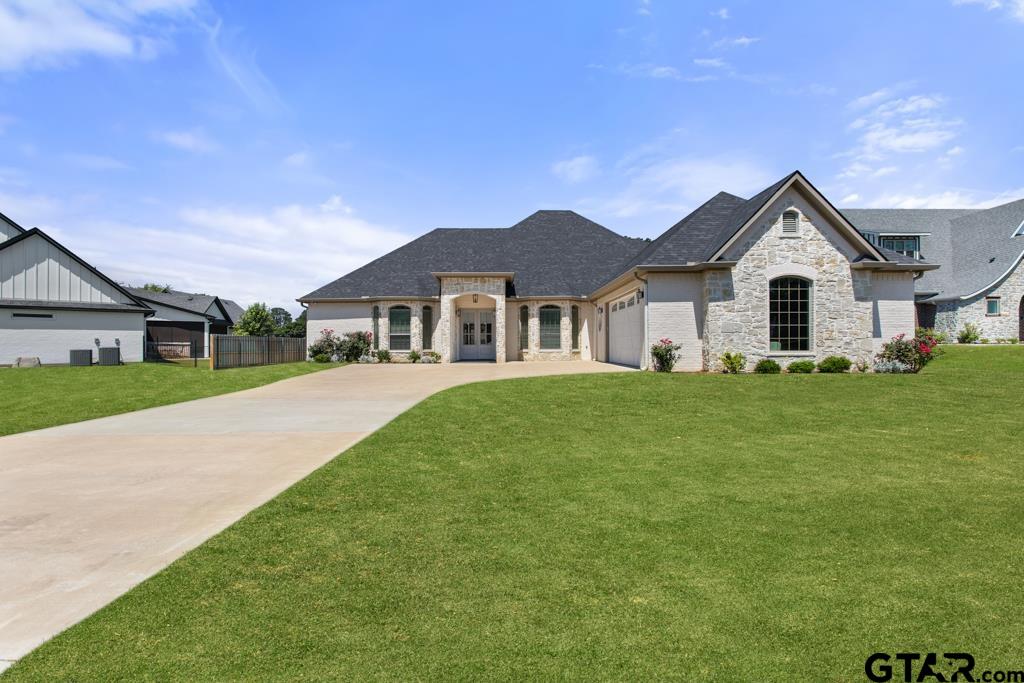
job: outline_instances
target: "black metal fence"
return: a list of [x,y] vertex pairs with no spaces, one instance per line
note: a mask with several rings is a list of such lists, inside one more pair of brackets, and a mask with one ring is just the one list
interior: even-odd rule
[[245,336],[223,335],[211,335],[210,365],[212,369],[245,367],[305,361],[307,357],[306,337]]

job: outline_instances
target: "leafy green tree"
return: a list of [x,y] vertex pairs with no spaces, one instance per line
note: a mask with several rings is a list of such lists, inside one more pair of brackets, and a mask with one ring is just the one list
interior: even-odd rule
[[273,334],[274,330],[274,319],[264,303],[254,303],[246,309],[234,327],[234,334],[242,336],[265,336]]
[[306,312],[304,309],[298,317],[284,325],[280,326],[275,329],[276,336],[293,337],[306,337]]
[[275,307],[269,310],[274,322],[275,328],[280,328],[292,322],[292,316],[287,310],[280,307]]
[[172,291],[172,285],[168,284],[163,285],[155,283],[145,283],[142,287],[142,289],[153,292],[158,293],[166,293]]

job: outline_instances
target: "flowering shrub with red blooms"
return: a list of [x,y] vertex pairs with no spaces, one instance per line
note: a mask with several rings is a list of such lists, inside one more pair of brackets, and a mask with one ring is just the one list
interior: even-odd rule
[[651,350],[651,355],[654,362],[654,369],[658,372],[671,372],[677,358],[677,352],[681,346],[673,343],[669,338],[661,338],[657,344],[652,345]]
[[884,363],[897,362],[903,364],[912,372],[917,372],[939,354],[937,340],[931,336],[921,336],[907,339],[905,334],[899,334],[889,342],[883,345],[882,350],[875,358],[876,363]]
[[335,334],[333,329],[327,328],[322,330],[319,337],[309,345],[308,350],[309,357],[321,362],[329,362],[336,354],[341,341]]

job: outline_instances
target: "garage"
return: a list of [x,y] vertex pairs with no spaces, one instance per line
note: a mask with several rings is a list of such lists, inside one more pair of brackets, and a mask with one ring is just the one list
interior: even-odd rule
[[644,341],[644,317],[642,301],[638,292],[633,292],[627,297],[612,301],[609,306],[608,338],[609,362],[634,367],[640,367]]

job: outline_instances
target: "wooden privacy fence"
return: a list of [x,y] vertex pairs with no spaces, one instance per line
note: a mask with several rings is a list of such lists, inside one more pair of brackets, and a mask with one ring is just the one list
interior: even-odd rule
[[211,335],[210,365],[211,369],[245,367],[304,361],[307,357],[306,337],[245,336],[223,335]]

